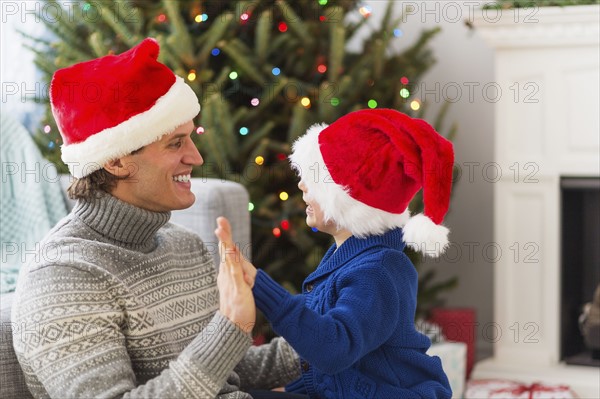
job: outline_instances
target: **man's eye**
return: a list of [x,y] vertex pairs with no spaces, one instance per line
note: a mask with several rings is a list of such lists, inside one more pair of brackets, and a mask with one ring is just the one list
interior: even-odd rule
[[182,143],[182,141],[180,140],[177,141],[171,144],[171,147],[177,148],[181,147]]

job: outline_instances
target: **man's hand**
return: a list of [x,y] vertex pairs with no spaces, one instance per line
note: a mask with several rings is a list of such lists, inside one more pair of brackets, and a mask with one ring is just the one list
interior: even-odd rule
[[220,241],[219,248],[221,255],[221,259],[217,283],[219,289],[220,301],[220,312],[247,333],[251,332],[256,320],[256,311],[254,299],[250,285],[244,278],[244,272],[242,268],[241,254],[231,239],[231,231],[229,223],[226,218],[217,218],[218,229],[215,232]]
[[[233,242],[230,223],[225,217],[219,217],[217,220],[217,229],[215,230],[215,234],[219,240],[219,248],[221,256],[221,261],[223,261],[224,257],[227,257],[229,261],[239,263],[243,270],[245,280],[251,288],[254,286],[257,270],[252,263],[247,260],[241,253],[238,247]],[[227,251],[223,251],[223,243],[227,249]]]

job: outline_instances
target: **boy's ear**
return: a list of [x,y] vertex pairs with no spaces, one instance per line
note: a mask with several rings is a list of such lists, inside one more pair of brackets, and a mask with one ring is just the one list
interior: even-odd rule
[[124,178],[129,176],[132,172],[130,168],[124,166],[125,164],[121,158],[106,162],[103,167],[105,170],[115,176]]

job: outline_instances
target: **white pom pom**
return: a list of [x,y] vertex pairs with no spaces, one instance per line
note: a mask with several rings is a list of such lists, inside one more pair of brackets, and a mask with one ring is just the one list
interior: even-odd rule
[[403,240],[408,246],[417,251],[421,252],[425,255],[433,257],[439,257],[445,250],[449,243],[448,240],[449,229],[444,226],[436,224],[429,218],[421,213],[410,218],[403,228]]

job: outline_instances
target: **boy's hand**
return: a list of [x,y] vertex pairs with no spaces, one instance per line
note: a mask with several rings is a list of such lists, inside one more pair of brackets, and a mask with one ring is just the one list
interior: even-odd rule
[[237,247],[232,243],[229,224],[225,218],[218,218],[217,222],[219,226],[215,232],[220,240],[219,247],[221,258],[217,283],[219,290],[220,306],[219,311],[246,333],[250,333],[254,326],[256,319],[256,309],[251,287],[244,275],[241,259],[238,255],[239,251],[236,252]]
[[241,253],[238,247],[233,242],[230,223],[225,217],[219,217],[217,220],[217,229],[215,230],[215,234],[219,240],[219,248],[221,257],[221,261],[225,260],[230,262],[234,262],[240,264],[243,270],[245,280],[251,289],[254,285],[257,271],[253,264],[248,261]]

